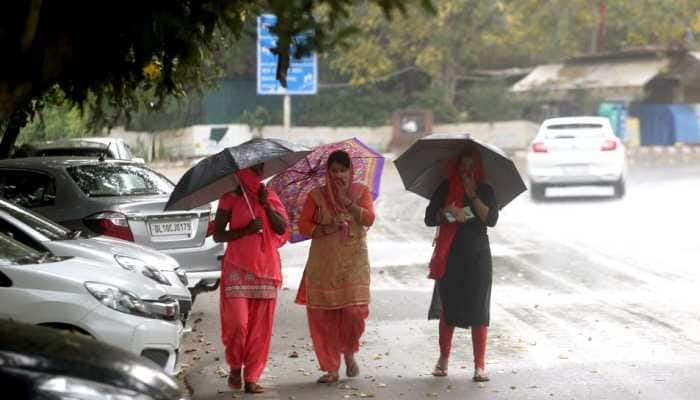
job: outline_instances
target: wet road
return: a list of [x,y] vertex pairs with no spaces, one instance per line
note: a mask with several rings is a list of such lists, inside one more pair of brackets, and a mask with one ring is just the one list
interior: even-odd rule
[[[578,188],[549,190],[547,201],[535,203],[525,193],[502,211],[498,225],[490,231],[494,269],[491,324],[486,363],[493,381],[485,384],[471,383],[472,361],[469,331],[456,330],[449,377],[438,379],[428,375],[437,357],[437,322],[425,320],[433,282],[425,278],[434,230],[423,226],[423,214],[427,201],[404,191],[394,169],[386,168],[382,183],[382,193],[376,204],[378,219],[369,236],[372,277],[373,301],[362,348],[358,356],[362,370],[360,378],[343,381],[339,386],[321,387],[313,382],[319,374],[309,344],[304,309],[291,303],[306,259],[308,244],[287,245],[281,250],[286,285],[279,299],[273,347],[264,384],[271,390],[263,398],[327,399],[363,397],[417,399],[427,398],[526,399],[558,398],[573,399],[697,399],[700,388],[700,235],[697,228],[700,224],[700,164],[630,167],[627,196],[622,201],[612,197],[612,188]],[[191,362],[189,381],[197,398],[231,398],[224,390],[225,380],[216,375],[216,367],[225,365],[214,357],[222,355],[218,337],[217,293],[198,298],[194,315],[202,319],[193,338],[212,342],[212,351]],[[299,358],[287,357],[295,350]]]

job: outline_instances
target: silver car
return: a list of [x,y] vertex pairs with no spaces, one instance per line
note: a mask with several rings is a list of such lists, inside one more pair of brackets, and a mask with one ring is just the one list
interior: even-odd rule
[[71,256],[89,259],[106,266],[120,268],[142,274],[161,285],[168,296],[178,301],[180,307],[181,319],[184,323],[191,308],[191,295],[187,288],[187,277],[185,272],[172,257],[154,250],[129,242],[104,236],[96,236],[92,238],[83,238],[80,231],[71,231],[39,215],[0,198],[0,232],[40,252],[48,251],[57,256]]
[[188,285],[194,298],[198,292],[218,289],[221,261],[224,251],[224,244],[216,243],[212,239],[214,215],[209,205],[187,211],[165,212],[164,207],[174,186],[167,178],[142,164],[115,160],[81,159],[58,157],[43,157],[0,160],[0,196],[13,203],[32,210],[72,230],[82,231],[85,236],[105,235],[141,244],[172,256],[187,273]]
[[13,158],[26,157],[57,157],[61,156],[84,157],[97,157],[101,156],[105,158],[140,162],[144,162],[142,158],[138,158],[134,157],[130,147],[126,141],[120,138],[110,137],[83,137],[81,138],[61,139],[55,140],[35,142],[24,145],[13,154]]

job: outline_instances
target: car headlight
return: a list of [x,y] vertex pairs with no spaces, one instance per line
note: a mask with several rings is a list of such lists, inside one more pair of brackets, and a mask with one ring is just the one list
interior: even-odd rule
[[89,293],[104,305],[115,310],[129,314],[147,317],[152,317],[146,306],[136,295],[112,285],[108,284],[93,282],[87,282],[84,284]]
[[152,267],[146,265],[142,260],[135,258],[127,256],[121,255],[114,255],[115,259],[120,266],[127,270],[132,271],[138,270],[142,271],[143,275],[161,284],[170,286],[171,284],[169,280],[158,270]]
[[167,277],[158,270],[154,268],[149,266],[145,266],[142,271],[143,275],[161,284],[165,285],[170,286],[171,284]]
[[185,271],[184,270],[180,268],[176,268],[174,271],[181,283],[186,286],[188,285],[188,278]]
[[147,395],[138,393],[134,391],[92,381],[66,376],[50,378],[44,382],[38,387],[39,391],[49,395],[53,398],[72,400],[152,400],[152,397]]
[[128,256],[116,254],[114,257],[118,264],[123,268],[127,270],[132,271],[139,270],[145,267],[146,265],[142,260]]

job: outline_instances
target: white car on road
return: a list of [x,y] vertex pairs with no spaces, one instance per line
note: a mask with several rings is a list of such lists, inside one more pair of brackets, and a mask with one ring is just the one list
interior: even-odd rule
[[544,198],[546,188],[553,186],[569,186],[612,185],[616,197],[624,197],[626,188],[626,159],[624,145],[615,135],[607,118],[580,116],[547,119],[542,123],[536,136],[532,142],[528,154],[528,171],[531,196],[536,200]]
[[71,231],[55,223],[40,215],[0,198],[0,232],[40,252],[49,251],[56,256],[75,256],[98,262],[107,267],[120,268],[142,274],[162,286],[168,296],[178,301],[182,320],[184,324],[193,303],[187,285],[187,277],[185,272],[172,257],[144,246],[118,239],[102,236],[82,238],[79,231]]
[[103,342],[113,345],[152,360],[170,374],[176,372],[177,356],[183,332],[182,325],[178,319],[179,309],[177,302],[167,297],[161,286],[138,274],[115,268],[106,273],[105,267],[86,259],[56,256],[48,252],[39,252],[5,235],[0,233],[0,318],[83,333]]

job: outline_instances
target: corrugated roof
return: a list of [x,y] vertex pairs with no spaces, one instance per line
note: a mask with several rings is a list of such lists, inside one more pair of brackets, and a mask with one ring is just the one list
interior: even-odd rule
[[669,64],[669,59],[629,59],[621,60],[579,63],[564,63],[540,65],[524,78],[516,83],[510,90],[517,92],[521,92],[533,90],[563,91],[577,89],[641,88],[657,75],[666,69]]

